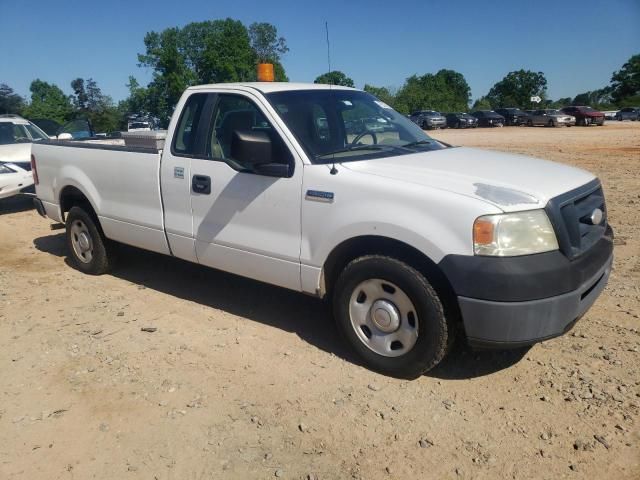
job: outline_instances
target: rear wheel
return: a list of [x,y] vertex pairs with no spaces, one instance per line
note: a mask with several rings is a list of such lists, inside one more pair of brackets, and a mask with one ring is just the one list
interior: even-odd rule
[[87,274],[99,275],[105,273],[110,269],[112,261],[109,250],[110,246],[99,227],[95,218],[80,207],[75,207],[71,208],[67,215],[66,222],[66,237],[69,256],[75,268]]
[[414,378],[429,370],[439,363],[445,355],[453,337],[453,326],[446,318],[441,300],[431,285],[421,273],[401,261],[388,257],[375,255],[361,257],[349,263],[341,273],[335,286],[333,298],[334,316],[342,335],[368,366],[375,370],[397,377]]

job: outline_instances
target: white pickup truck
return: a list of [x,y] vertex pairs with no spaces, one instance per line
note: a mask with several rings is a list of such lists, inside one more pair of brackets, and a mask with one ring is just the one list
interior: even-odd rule
[[587,311],[606,285],[612,264],[612,231],[608,224],[602,187],[596,177],[580,169],[518,155],[449,146],[426,135],[418,126],[368,93],[348,88],[289,83],[247,83],[196,86],[186,90],[177,106],[162,149],[51,141],[32,145],[38,211],[57,222],[65,222],[69,256],[76,267],[85,273],[100,274],[111,268],[113,242],[120,242],[331,300],[337,325],[349,343],[371,368],[394,376],[414,377],[435,366],[444,357],[459,326],[472,346],[500,348],[527,345],[565,333]]

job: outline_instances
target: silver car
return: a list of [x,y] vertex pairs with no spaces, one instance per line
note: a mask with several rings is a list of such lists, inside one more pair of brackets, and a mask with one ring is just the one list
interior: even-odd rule
[[527,123],[528,126],[533,126],[540,125],[553,127],[562,126],[575,126],[576,120],[574,116],[564,114],[558,110],[552,109],[542,109],[540,110],[536,110],[531,113]]
[[417,111],[412,113],[409,118],[424,130],[431,129],[446,128],[446,118],[440,113],[435,111],[427,110],[423,110],[421,111]]

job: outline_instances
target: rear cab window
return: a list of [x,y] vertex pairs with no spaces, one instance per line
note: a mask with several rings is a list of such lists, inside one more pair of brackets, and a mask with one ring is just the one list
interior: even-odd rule
[[187,100],[181,114],[176,130],[172,144],[172,154],[180,156],[192,156],[197,154],[196,135],[202,114],[203,109],[208,96],[206,93],[197,93],[191,95]]

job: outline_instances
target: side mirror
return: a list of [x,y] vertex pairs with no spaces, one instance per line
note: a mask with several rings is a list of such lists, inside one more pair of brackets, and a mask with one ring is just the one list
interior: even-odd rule
[[252,167],[261,164],[266,164],[271,163],[272,151],[271,141],[268,135],[263,131],[243,130],[235,130],[232,137],[230,151],[231,157],[235,160],[242,164],[247,165]]
[[61,133],[57,135],[57,139],[60,140],[72,140],[73,138],[73,136],[69,133]]
[[250,167],[255,174],[273,177],[290,177],[290,165],[285,163],[272,163],[272,146],[270,138],[265,131],[242,130],[234,130],[232,138],[230,152],[232,158],[241,164]]

